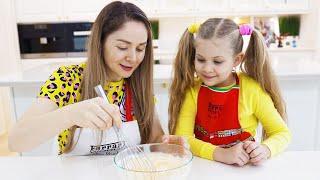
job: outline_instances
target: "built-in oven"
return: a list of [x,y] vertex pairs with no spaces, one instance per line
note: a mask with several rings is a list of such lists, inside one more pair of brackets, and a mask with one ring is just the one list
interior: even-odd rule
[[67,32],[66,30],[67,35],[66,36],[68,40],[67,49],[67,56],[70,57],[77,57],[86,56],[86,47],[88,38],[90,34],[91,26],[92,28],[92,23],[70,23],[66,25]]
[[81,57],[86,56],[86,44],[89,36],[92,23],[88,22],[84,22],[80,23],[66,23],[44,24],[18,24],[18,29],[21,59],[46,58],[73,57]]

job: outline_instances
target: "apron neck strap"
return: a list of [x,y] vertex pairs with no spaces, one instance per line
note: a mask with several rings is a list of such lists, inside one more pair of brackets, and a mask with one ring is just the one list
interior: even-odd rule
[[133,105],[132,104],[132,94],[130,86],[128,81],[126,81],[125,84],[125,92],[126,94],[125,99],[126,97],[125,102],[125,107],[126,119],[127,121],[131,121],[133,120],[132,109]]

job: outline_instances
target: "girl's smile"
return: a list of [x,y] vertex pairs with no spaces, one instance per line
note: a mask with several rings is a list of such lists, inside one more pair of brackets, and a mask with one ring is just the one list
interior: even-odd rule
[[216,77],[218,76],[214,75],[216,76],[212,75],[201,74],[202,77],[209,81]]

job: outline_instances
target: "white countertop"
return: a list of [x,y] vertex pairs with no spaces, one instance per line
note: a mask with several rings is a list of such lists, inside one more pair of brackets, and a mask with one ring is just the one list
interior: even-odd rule
[[[311,180],[319,180],[320,178],[319,164],[320,160],[320,151],[293,151],[291,152],[286,152],[274,158],[269,160],[260,166],[247,165],[243,167],[238,167],[224,164],[195,157],[193,160],[191,170],[187,179],[190,180],[203,180],[222,179],[249,180],[257,179],[262,180],[292,180],[296,179]],[[42,157],[0,157],[0,178],[3,179],[14,180],[18,179],[29,180],[52,180],[62,180],[66,179],[86,180],[90,179],[97,180],[109,180],[118,179],[115,165],[114,167],[112,157],[100,156],[78,156],[68,157],[44,156]]]
[[[39,86],[47,80],[52,72],[62,65],[66,65],[75,64],[74,62],[56,62],[52,63],[48,62],[47,63],[38,65],[37,64],[33,64],[32,66],[29,65],[22,67],[22,70],[18,72],[0,76],[0,86],[9,86],[13,87],[20,86]],[[160,83],[168,81],[171,77],[172,66],[170,65],[154,65],[154,82],[156,83]]]
[[[26,63],[22,66],[22,70],[18,72],[0,76],[0,86],[20,86],[24,85],[33,86],[39,86],[46,80],[47,80],[51,73],[61,65],[70,64],[75,64],[75,61],[60,61],[52,62],[48,60],[43,63]],[[292,61],[286,60],[279,60],[272,63],[276,74],[280,80],[311,79],[320,79],[320,60],[296,60]],[[157,83],[167,82],[171,80],[172,74],[172,65],[154,65],[154,82]]]

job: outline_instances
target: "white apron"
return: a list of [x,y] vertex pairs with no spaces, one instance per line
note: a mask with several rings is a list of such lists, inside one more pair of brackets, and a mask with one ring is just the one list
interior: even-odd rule
[[[76,129],[74,136],[73,143],[77,143],[73,147],[73,149],[68,153],[62,155],[114,155],[118,153],[120,149],[124,147],[124,142],[119,142],[114,128],[113,127],[103,132],[101,144],[97,144],[99,138],[99,133],[87,128],[83,128],[80,131],[80,128]],[[139,129],[136,119],[135,121],[123,122],[121,127],[122,131],[125,136],[124,140],[128,140],[130,145],[136,145],[140,144],[141,140]]]

